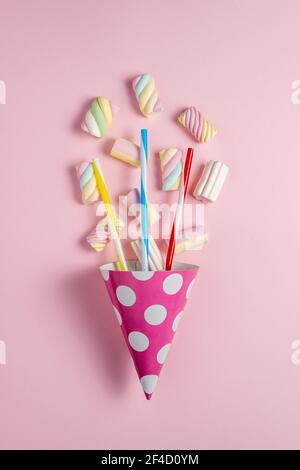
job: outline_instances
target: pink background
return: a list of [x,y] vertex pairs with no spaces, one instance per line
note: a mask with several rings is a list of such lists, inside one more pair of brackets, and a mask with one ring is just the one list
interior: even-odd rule
[[[0,366],[0,448],[13,448],[287,448],[300,447],[299,404],[300,367],[291,364],[291,342],[300,337],[299,291],[299,135],[300,107],[291,103],[291,82],[299,78],[299,1],[224,1],[208,0],[162,1],[76,1],[0,0],[0,78],[7,84],[7,104],[0,106],[0,149],[2,161],[1,196],[1,279],[0,338],[7,343],[7,366]],[[115,257],[112,249],[99,256],[84,246],[83,238],[95,223],[94,209],[80,206],[73,166],[82,160],[100,155],[108,183],[116,196],[134,186],[139,173],[107,155],[112,136],[132,136],[147,122],[151,136],[151,192],[154,202],[166,197],[158,189],[157,157],[152,155],[162,146],[177,145],[185,147],[193,142],[173,119],[183,107],[196,104],[218,127],[218,137],[211,143],[197,148],[193,179],[202,162],[213,157],[230,165],[230,176],[218,202],[207,208],[206,217],[210,240],[206,249],[196,255],[201,270],[183,321],[152,401],[146,402],[96,266]],[[107,139],[100,143],[78,129],[90,99],[99,94],[112,98],[122,109]],[[127,82],[144,70],[155,75],[166,113],[147,121],[137,113]],[[192,262],[194,254],[187,254],[180,259]]]

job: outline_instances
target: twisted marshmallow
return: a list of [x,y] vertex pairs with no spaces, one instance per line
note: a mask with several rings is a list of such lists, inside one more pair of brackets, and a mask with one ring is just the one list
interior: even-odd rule
[[98,138],[103,138],[106,134],[108,128],[112,122],[113,114],[119,110],[119,108],[111,103],[111,101],[103,97],[99,97],[93,100],[90,110],[86,114],[85,119],[81,126],[82,130],[83,130]]
[[215,136],[217,132],[213,125],[206,119],[203,116],[195,107],[188,108],[179,115],[178,120],[195,138],[195,139],[201,143],[207,142]]
[[[151,271],[162,270],[164,269],[164,260],[160,251],[156,243],[151,235],[149,235],[149,267]],[[137,239],[131,242],[131,246],[139,261],[141,264],[141,260],[142,256],[141,257],[142,241],[139,239]]]
[[159,153],[161,163],[162,175],[162,188],[164,191],[175,190],[179,189],[180,181],[183,167],[182,162],[182,150],[175,148],[169,148],[165,149],[162,149]]
[[207,243],[208,239],[208,235],[203,232],[203,226],[197,226],[189,229],[185,229],[179,232],[175,248],[175,255],[178,255],[186,251],[195,250],[199,250]]
[[95,202],[100,199],[100,194],[98,190],[96,180],[93,169],[92,164],[88,162],[82,162],[77,168],[77,172],[79,179],[80,183],[80,187],[82,194],[82,202],[87,205]]
[[[86,240],[93,249],[98,252],[103,251],[104,249],[111,240],[111,233],[109,227],[108,219],[107,216],[98,222],[97,226],[90,232],[86,238]],[[123,224],[119,218],[117,223],[118,231]]]
[[138,103],[141,111],[144,116],[148,117],[156,113],[163,111],[163,107],[162,107],[158,97],[158,93],[156,89],[154,79],[151,75],[147,74],[142,74],[137,77],[133,82],[132,86]]
[[105,247],[106,247],[110,240],[110,235],[107,222],[107,220],[105,224],[101,220],[94,229],[90,232],[86,238],[86,240],[91,247],[96,251],[98,252],[103,251]]

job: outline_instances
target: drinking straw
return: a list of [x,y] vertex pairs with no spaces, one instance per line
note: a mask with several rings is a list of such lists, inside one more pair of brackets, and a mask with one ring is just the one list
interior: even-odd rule
[[178,201],[175,215],[171,233],[166,259],[166,270],[171,270],[175,249],[175,245],[182,218],[183,209],[184,205],[184,201],[186,196],[189,179],[191,166],[193,157],[193,148],[188,148],[184,166],[184,169],[182,173],[180,184]]
[[100,164],[99,159],[95,159],[91,162],[93,167],[94,173],[99,191],[107,212],[108,222],[109,226],[115,246],[118,258],[119,265],[121,271],[128,271],[127,263],[125,258],[120,239],[118,233],[118,225],[116,215],[110,200],[109,194],[104,179],[103,173]]
[[148,257],[148,253],[149,249],[148,244],[148,207],[147,190],[148,156],[148,133],[147,129],[142,129],[141,132],[140,158],[141,174],[141,187],[140,191],[141,203],[141,238],[142,242],[141,247],[141,267],[143,271],[147,271],[149,266]]

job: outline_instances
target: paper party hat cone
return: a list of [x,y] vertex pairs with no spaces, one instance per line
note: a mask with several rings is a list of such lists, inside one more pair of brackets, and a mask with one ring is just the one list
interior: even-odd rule
[[134,362],[145,396],[149,401],[155,388],[162,368],[170,348],[175,333],[182,317],[185,305],[190,295],[193,283],[198,271],[198,266],[184,263],[174,263],[172,271],[140,271],[138,262],[129,260],[128,265],[131,271],[118,271],[116,264],[112,263],[101,266],[100,269],[112,303],[113,308],[123,333],[127,345]]

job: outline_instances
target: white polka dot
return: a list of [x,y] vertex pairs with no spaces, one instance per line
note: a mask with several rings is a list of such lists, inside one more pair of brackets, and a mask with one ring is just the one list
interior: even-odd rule
[[166,294],[173,295],[177,293],[181,288],[183,283],[183,279],[181,274],[175,273],[170,275],[166,278],[165,279],[163,283],[163,289]]
[[187,289],[186,294],[186,298],[188,299],[191,293],[191,291],[193,287],[195,280],[194,278],[190,283]]
[[151,279],[154,274],[154,272],[148,271],[141,271],[139,272],[132,272],[133,278],[134,276],[137,280],[146,281],[150,279]]
[[128,339],[131,346],[134,350],[138,352],[142,352],[146,350],[148,348],[149,344],[149,340],[147,336],[141,332],[133,331],[128,335]]
[[121,285],[122,286],[118,286],[116,290],[116,294],[118,299],[121,304],[128,307],[134,305],[136,301],[136,296],[135,292],[131,288],[127,286]]
[[165,307],[161,305],[157,304],[149,306],[146,310],[145,309],[144,316],[146,322],[152,325],[158,325],[162,323],[165,319],[167,315],[167,311]]
[[165,361],[168,354],[169,350],[171,346],[171,344],[167,344],[164,346],[158,351],[157,356],[157,360],[159,364],[164,364]]
[[103,279],[106,281],[109,279],[109,271],[105,270],[103,270],[101,271]]
[[140,380],[142,386],[145,393],[151,394],[154,390],[158,380],[158,375],[144,375]]
[[174,332],[176,331],[178,327],[183,315],[183,311],[179,313],[175,318],[173,322],[172,328]]
[[117,319],[120,326],[122,325],[122,318],[119,312],[115,306],[113,306],[114,311]]

